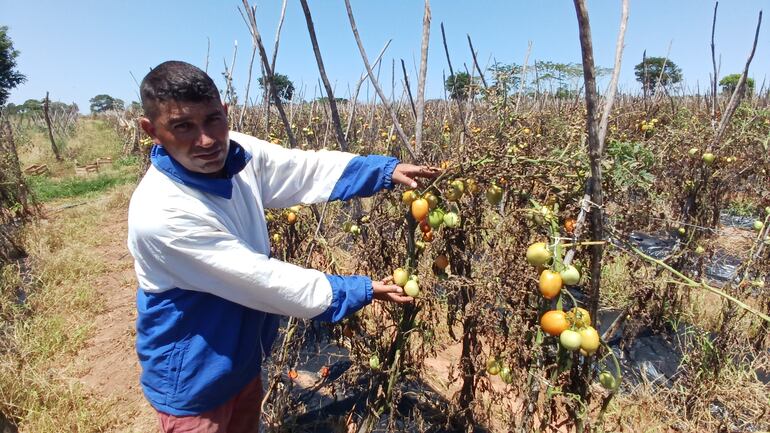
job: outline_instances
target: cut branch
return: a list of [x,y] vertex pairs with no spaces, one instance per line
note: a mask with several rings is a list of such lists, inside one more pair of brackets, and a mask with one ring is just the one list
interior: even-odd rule
[[312,46],[319,70],[328,99],[333,124],[335,131],[337,141],[342,151],[347,151],[348,147],[347,142],[343,133],[339,114],[334,96],[333,90],[327,76],[320,51],[310,11],[306,0],[299,0],[302,6],[310,37]]
[[599,135],[598,139],[600,147],[599,153],[603,154],[609,119],[614,101],[617,91],[617,85],[621,68],[623,50],[624,46],[624,39],[627,25],[629,8],[628,0],[622,0],[622,9],[620,27],[616,44],[615,58],[615,62],[613,71],[607,94],[605,106],[602,115],[599,125]]
[[403,59],[401,59],[401,63],[404,80],[404,86],[406,90],[412,110],[413,115],[416,119],[416,110],[408,78],[408,75],[405,67],[405,63]]
[[[451,62],[445,35],[443,21],[440,26],[443,44],[450,73],[450,77],[452,80],[452,96],[456,103],[458,108],[458,112],[463,130],[464,135],[468,135],[465,118],[462,105],[461,98],[459,98],[456,91],[457,81],[457,77],[454,72]],[[472,84],[469,82],[468,97],[473,97],[471,92]]]
[[62,161],[62,159],[58,148],[54,140],[53,131],[52,132],[51,122],[49,114],[49,92],[47,91],[43,106],[44,115],[50,141],[52,150],[54,154],[57,161]]
[[369,77],[378,95],[388,109],[393,123],[397,133],[402,143],[410,155],[412,159],[416,159],[416,155],[413,149],[409,143],[409,139],[404,132],[399,122],[395,111],[391,104],[388,103],[382,90],[372,71],[369,61],[359,35],[355,22],[349,0],[345,0],[345,4],[348,16],[355,39],[366,68]]
[[418,81],[418,86],[416,106],[415,146],[417,152],[421,152],[422,138],[422,133],[424,118],[425,92],[425,84],[427,72],[427,67],[428,51],[430,30],[431,14],[429,0],[425,0],[421,49],[421,57]]
[[488,87],[487,83],[484,76],[483,72],[480,67],[477,60],[477,55],[472,44],[471,38],[469,34],[467,34],[467,37],[474,65],[476,69],[479,74],[480,78],[485,89],[489,88]]
[[[595,67],[590,24],[587,7],[584,0],[574,0],[579,29],[584,80],[586,108],[586,121],[588,140],[588,150],[591,173],[586,192],[590,195],[591,204],[590,219],[590,236],[592,240],[598,241],[604,239],[602,182],[602,168],[601,163],[603,147],[600,136],[597,120],[597,111],[598,97],[595,78]],[[603,248],[603,244],[594,244],[589,247],[590,255],[590,284],[588,293],[587,308],[591,316],[596,317],[600,295]],[[590,371],[587,364],[584,364],[579,377],[576,382],[578,393],[585,399],[585,404],[589,404],[591,395],[588,389]],[[582,432],[585,424],[581,418],[577,420],[577,431]],[[624,26],[621,22],[621,32]],[[616,57],[616,67],[619,61]]]
[[[358,96],[360,92],[360,89],[363,83],[368,77],[368,72],[364,71],[361,76],[356,86],[351,102],[351,108],[349,114],[346,128],[345,133],[346,141],[349,137],[349,133],[352,126],[353,121],[357,103]],[[392,40],[388,40],[380,52],[373,65],[377,67],[381,59]]]
[[712,127],[715,121],[716,123],[717,103],[718,99],[717,94],[717,86],[718,74],[716,61],[715,48],[715,30],[718,6],[718,0],[715,4],[712,25],[711,40],[711,44],[710,44],[712,60],[713,74],[713,78],[711,82],[712,100]]
[[249,19],[247,21],[242,10],[241,14],[247,22],[253,41],[258,47],[263,66],[267,80],[268,91],[272,96],[280,115],[290,143],[290,148],[298,147],[292,130],[291,125],[287,117],[273,80],[274,78],[273,70],[268,62],[268,57],[261,39],[256,20],[256,8],[248,5],[248,0],[242,0],[245,9]]
[[754,56],[756,49],[761,26],[762,16],[762,11],[760,11],[754,39],[752,49],[746,63],[742,74],[725,110],[712,143],[712,147],[717,145],[720,141],[726,130],[735,111],[743,98],[746,89],[746,85],[749,68]]

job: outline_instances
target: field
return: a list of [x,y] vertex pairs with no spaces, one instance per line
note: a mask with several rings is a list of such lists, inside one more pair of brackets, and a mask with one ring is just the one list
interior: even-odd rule
[[[513,91],[499,73],[489,85],[481,80],[453,98],[414,102],[410,93],[395,101],[320,98],[244,107],[229,89],[223,92],[232,128],[284,146],[308,150],[341,149],[356,153],[394,155],[403,161],[440,167],[441,176],[410,191],[400,187],[363,199],[266,211],[273,257],[333,274],[359,274],[381,279],[392,275],[417,295],[413,303],[403,306],[377,302],[334,325],[286,317],[262,375],[266,390],[262,420],[266,432],[476,431],[503,432],[770,432],[770,94],[765,90],[738,100],[735,93],[688,95],[657,91],[617,95],[613,104],[588,92]],[[126,244],[126,216],[130,194],[148,165],[149,140],[136,129],[140,112],[119,110],[76,119],[55,131],[61,158],[54,157],[45,124],[22,115],[0,117],[0,229],[0,432],[141,432],[156,429],[155,414],[141,394],[134,340],[136,282]],[[606,121],[598,121],[605,105],[611,105]]]

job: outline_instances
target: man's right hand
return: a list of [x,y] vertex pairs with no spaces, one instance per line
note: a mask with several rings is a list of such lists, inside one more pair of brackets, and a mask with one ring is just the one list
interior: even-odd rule
[[373,295],[374,299],[402,304],[411,302],[415,299],[405,294],[403,290],[400,286],[393,284],[393,279],[392,276],[379,281],[372,281]]

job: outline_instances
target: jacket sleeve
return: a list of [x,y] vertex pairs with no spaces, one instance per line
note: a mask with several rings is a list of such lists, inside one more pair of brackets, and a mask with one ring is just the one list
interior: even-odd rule
[[140,281],[153,281],[158,287],[142,287],[151,291],[160,291],[177,287],[183,289],[206,292],[253,309],[276,314],[321,320],[337,321],[370,303],[372,298],[371,280],[365,277],[332,277],[315,270],[304,268],[268,257],[253,250],[238,238],[206,221],[180,212],[164,217],[162,225],[143,218],[144,224],[135,225],[129,232],[129,248],[136,261],[137,275]]
[[231,137],[237,141],[250,143],[255,155],[263,205],[267,208],[281,208],[301,204],[309,204],[335,200],[345,200],[355,197],[370,196],[383,189],[393,188],[392,175],[399,161],[395,158],[376,155],[362,156],[336,151],[305,151],[297,149],[289,149],[242,134],[231,133]]

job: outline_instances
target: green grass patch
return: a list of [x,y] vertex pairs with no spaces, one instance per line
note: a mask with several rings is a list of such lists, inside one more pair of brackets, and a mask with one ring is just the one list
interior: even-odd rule
[[[97,398],[92,391],[78,381],[79,353],[93,334],[95,317],[105,307],[99,282],[110,270],[111,262],[98,250],[110,234],[100,230],[94,230],[110,211],[110,202],[125,203],[128,185],[97,201],[62,213],[45,223],[29,223],[24,230],[24,247],[28,254],[26,279],[17,263],[0,268],[0,413],[19,426],[19,431],[44,433],[73,432],[93,433],[120,430],[122,410],[113,397]],[[17,296],[20,288],[27,294],[25,302],[20,303]],[[109,178],[120,179],[121,173],[116,170]],[[99,179],[73,179],[83,182],[93,182]],[[52,183],[51,179],[36,180]]]
[[76,197],[89,195],[105,191],[115,186],[122,185],[136,180],[136,176],[130,173],[122,172],[115,172],[113,173],[101,174],[96,177],[88,178],[73,177],[59,180],[44,176],[31,177],[27,178],[28,183],[36,198],[42,202],[50,201],[55,199]]

